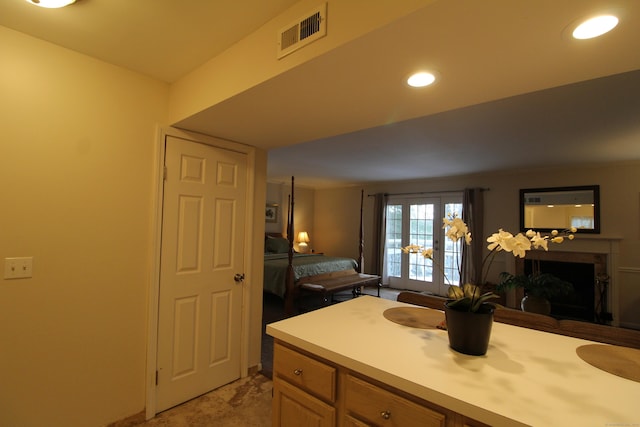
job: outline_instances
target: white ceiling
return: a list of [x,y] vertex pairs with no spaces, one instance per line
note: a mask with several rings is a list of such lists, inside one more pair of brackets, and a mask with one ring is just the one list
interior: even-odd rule
[[296,183],[318,188],[350,183],[416,179],[428,177],[442,177],[505,170],[640,159],[640,70],[508,98],[405,121],[269,151],[268,167],[271,179],[286,182],[288,176],[296,176]]
[[34,6],[23,0],[0,0],[0,25],[16,30],[122,67],[130,69],[166,82],[173,82],[231,46],[288,8],[298,0],[118,0],[79,0],[71,6],[60,9],[47,9]]
[[[550,0],[524,1],[502,0],[438,0],[406,17],[366,35],[176,124],[188,129],[269,149],[269,180],[286,180],[294,174],[299,185],[321,187],[369,181],[422,178],[545,165],[640,159],[640,0]],[[227,48],[296,2],[292,0],[199,1],[141,0],[81,0],[75,5],[58,11],[32,7],[23,0],[1,0],[0,24],[171,83]],[[598,39],[578,42],[567,37],[567,29],[578,19],[613,8],[622,20],[614,31]],[[403,81],[410,72],[425,67],[436,69],[440,78],[434,86],[418,90],[408,88]],[[331,0],[327,19],[331,30]]]

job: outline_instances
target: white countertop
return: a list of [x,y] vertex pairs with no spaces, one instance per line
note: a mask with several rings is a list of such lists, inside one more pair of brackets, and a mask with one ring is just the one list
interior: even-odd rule
[[441,406],[494,426],[532,425],[537,426],[640,426],[640,383],[609,374],[586,363],[576,355],[576,348],[592,342],[494,322],[488,351],[485,356],[467,356],[449,349],[447,332],[439,329],[418,329],[397,324],[384,318],[383,313],[387,308],[411,305],[369,296],[363,296],[354,299],[267,325],[267,333],[275,338]]

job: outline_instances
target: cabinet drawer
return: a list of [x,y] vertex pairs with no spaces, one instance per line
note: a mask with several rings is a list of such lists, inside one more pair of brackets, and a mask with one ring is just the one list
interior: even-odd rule
[[420,405],[349,374],[346,376],[346,384],[345,407],[348,414],[369,424],[379,426],[409,427],[414,426],[429,427],[434,426],[445,427],[446,414]]
[[328,402],[335,402],[336,398],[336,368],[276,343],[274,346],[274,375],[285,379],[300,388]]
[[287,382],[276,378],[273,389],[274,393],[272,409],[272,425],[275,427],[335,427],[336,423],[335,408],[324,402],[310,395]]
[[370,427],[369,425],[354,418],[348,415],[346,415],[344,420],[343,427]]

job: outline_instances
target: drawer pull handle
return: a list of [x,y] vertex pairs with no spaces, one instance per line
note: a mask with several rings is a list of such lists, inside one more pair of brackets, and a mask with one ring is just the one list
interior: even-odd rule
[[298,376],[302,375],[302,371],[303,373],[302,369],[295,369],[294,372],[295,375]]
[[381,417],[386,420],[390,419],[391,414],[389,410],[381,412]]

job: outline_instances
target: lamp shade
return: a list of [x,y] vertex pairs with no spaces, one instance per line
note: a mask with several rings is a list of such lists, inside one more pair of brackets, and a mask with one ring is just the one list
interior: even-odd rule
[[299,252],[303,253],[307,253],[309,249],[308,244],[310,240],[307,232],[306,231],[302,231],[297,234],[298,248]]
[[306,231],[302,231],[298,233],[298,237],[297,239],[299,243],[307,243],[310,241],[309,238],[308,234]]

